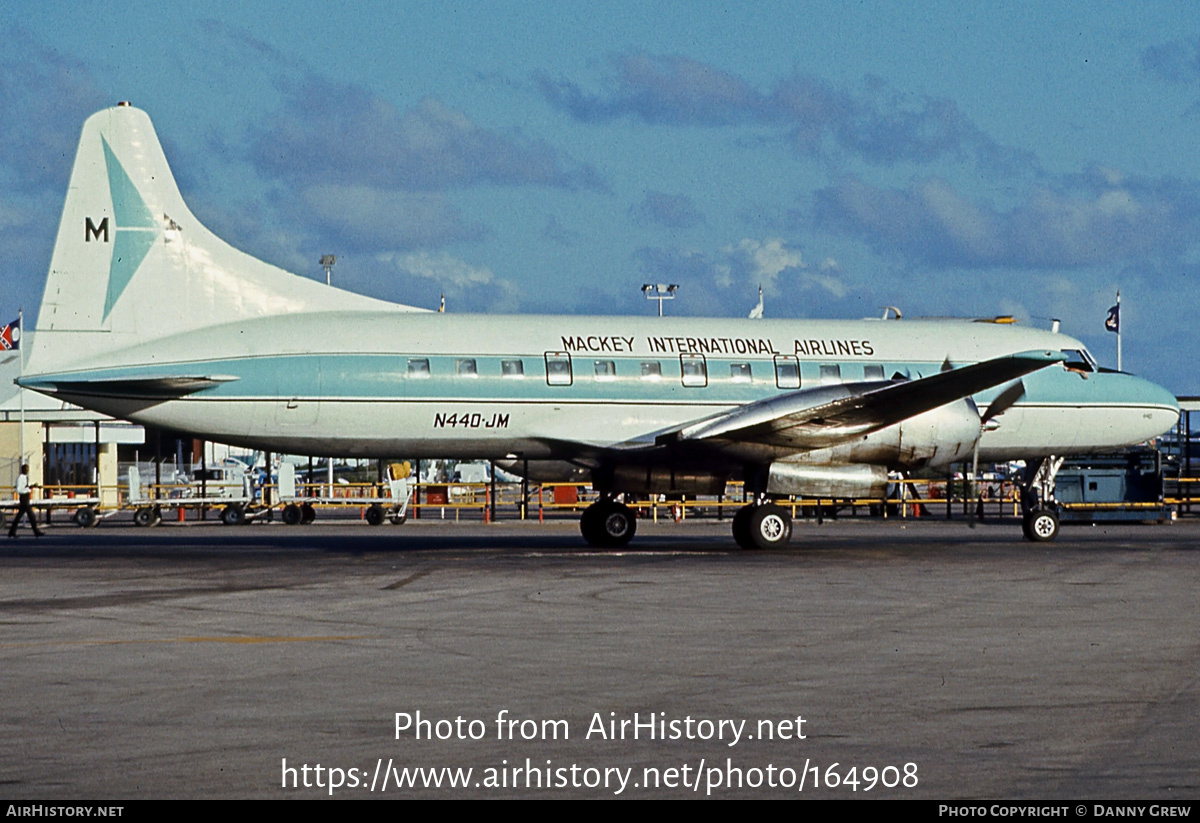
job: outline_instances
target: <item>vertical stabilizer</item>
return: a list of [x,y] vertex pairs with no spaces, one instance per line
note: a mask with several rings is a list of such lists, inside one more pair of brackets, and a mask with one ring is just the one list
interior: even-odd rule
[[194,217],[182,199],[148,115],[126,103],[91,116],[84,124],[27,364],[27,373],[92,364],[119,350],[170,335],[253,317],[330,310],[404,310],[408,308],[367,298],[288,273],[237,250],[213,235]]

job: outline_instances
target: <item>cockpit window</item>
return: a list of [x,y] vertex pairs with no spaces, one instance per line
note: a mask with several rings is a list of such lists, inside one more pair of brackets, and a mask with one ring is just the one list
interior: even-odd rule
[[1090,373],[1096,371],[1096,364],[1090,355],[1086,350],[1072,350],[1062,350],[1062,352],[1067,358],[1063,364],[1065,368],[1075,371]]

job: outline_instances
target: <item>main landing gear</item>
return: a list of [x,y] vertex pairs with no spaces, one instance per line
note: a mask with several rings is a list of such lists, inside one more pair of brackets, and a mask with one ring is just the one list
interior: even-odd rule
[[[733,536],[738,546],[748,550],[784,547],[789,541],[792,533],[792,519],[786,508],[773,503],[764,502],[745,506],[738,510],[733,519]],[[636,533],[637,521],[635,512],[627,506],[613,499],[602,499],[585,509],[580,520],[581,534],[590,545],[599,548],[618,548],[627,545]]]
[[600,548],[614,548],[626,546],[636,533],[637,522],[635,512],[627,506],[612,499],[602,499],[585,509],[580,520],[580,528],[583,536],[590,545]]
[[738,510],[733,519],[732,530],[735,541],[739,547],[748,550],[778,548],[784,546],[789,542],[792,532],[792,519],[788,511],[783,507],[773,503],[764,503],[747,505]]

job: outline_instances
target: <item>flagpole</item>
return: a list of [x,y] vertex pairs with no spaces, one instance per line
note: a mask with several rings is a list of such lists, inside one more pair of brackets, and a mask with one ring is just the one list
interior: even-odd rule
[[[20,425],[19,444],[20,451],[19,466],[26,461],[25,448],[25,421],[24,388],[18,384],[20,416]],[[17,347],[19,355],[19,366],[18,379],[23,378],[24,360],[24,354],[25,348],[21,339],[24,335],[23,308],[19,308],[18,321],[19,336],[17,342]]]

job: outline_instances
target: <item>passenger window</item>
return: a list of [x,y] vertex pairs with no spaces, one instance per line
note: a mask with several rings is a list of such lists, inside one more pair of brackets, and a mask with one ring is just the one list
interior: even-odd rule
[[474,358],[460,358],[455,361],[455,372],[456,376],[474,378],[478,376],[476,361]]
[[840,365],[834,364],[821,364],[819,367],[819,373],[821,382],[840,382],[841,378]]
[[752,379],[750,363],[734,363],[730,365],[730,371],[731,381],[737,383],[749,383]]
[[662,380],[662,369],[660,361],[642,361],[640,364],[640,376],[642,380],[657,381]]
[[864,379],[869,380],[880,380],[884,379],[884,369],[882,365],[876,364],[868,364],[864,366]]
[[502,377],[509,378],[524,378],[523,361],[518,359],[516,360],[501,360],[501,367]]
[[546,366],[546,377],[548,385],[557,386],[571,386],[573,378],[570,355],[566,352],[547,352],[545,356]]
[[680,354],[682,384],[686,387],[705,387],[707,383],[707,373],[704,355],[698,354]]
[[799,389],[801,384],[798,358],[793,355],[777,355],[774,359],[775,371],[777,387],[781,389]]
[[430,361],[426,358],[409,358],[407,361],[407,375],[411,378],[430,378]]
[[611,381],[616,379],[615,361],[610,360],[596,360],[594,363],[594,371],[595,379],[601,381]]

